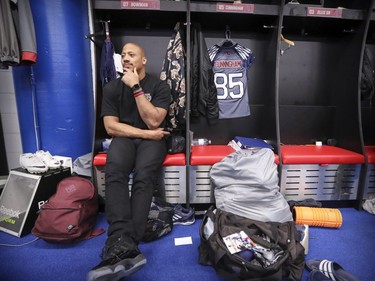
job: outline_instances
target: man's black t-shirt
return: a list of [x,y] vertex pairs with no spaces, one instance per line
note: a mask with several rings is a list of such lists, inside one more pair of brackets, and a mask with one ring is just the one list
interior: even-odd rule
[[[114,116],[119,117],[120,122],[142,129],[147,129],[146,125],[141,118],[133,94],[132,90],[121,81],[121,77],[110,82],[104,87],[103,94],[103,98],[101,112],[101,117],[108,116]],[[165,81],[161,81],[159,78],[146,74],[145,78],[140,81],[140,84],[144,92],[146,97],[155,107],[159,107],[168,110],[171,99],[170,89]],[[165,127],[165,121],[159,127]]]

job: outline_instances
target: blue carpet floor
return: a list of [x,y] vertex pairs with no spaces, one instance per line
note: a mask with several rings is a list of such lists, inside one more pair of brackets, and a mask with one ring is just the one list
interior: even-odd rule
[[[99,254],[106,238],[106,234],[74,245],[58,245],[48,243],[42,240],[38,240],[26,245],[14,247],[4,246],[3,244],[19,245],[32,241],[35,237],[31,234],[18,238],[0,231],[0,281],[84,281],[88,271],[100,261]],[[343,224],[341,228],[337,229],[310,227],[309,252],[305,259],[327,259],[336,261],[348,271],[354,274],[362,281],[375,281],[374,255],[375,249],[375,216],[364,211],[360,211],[350,208],[340,209],[343,217]],[[217,275],[213,268],[198,264],[199,228],[201,220],[197,219],[194,225],[188,226],[175,226],[171,233],[157,241],[141,244],[140,249],[147,258],[147,263],[143,269],[125,279],[131,281],[168,281],[172,280],[191,281],[222,281],[226,280]],[[183,237],[191,237],[193,243],[188,245],[175,246],[175,239]],[[107,227],[103,213],[98,216],[98,227]],[[308,272],[305,270],[302,280],[307,280]]]

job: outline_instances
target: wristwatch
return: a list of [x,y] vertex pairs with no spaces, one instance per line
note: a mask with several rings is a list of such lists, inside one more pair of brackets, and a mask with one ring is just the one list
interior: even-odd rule
[[138,83],[134,85],[131,87],[131,89],[134,93],[135,92],[139,91],[141,88],[140,84]]

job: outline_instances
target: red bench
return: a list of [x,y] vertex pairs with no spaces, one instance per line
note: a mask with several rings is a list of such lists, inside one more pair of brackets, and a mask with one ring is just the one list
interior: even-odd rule
[[[164,187],[163,191],[165,194],[165,198],[168,202],[173,203],[186,203],[186,158],[184,153],[180,153],[176,154],[168,154],[165,159],[163,163],[163,171],[164,177],[163,181]],[[104,200],[105,196],[105,167],[106,163],[107,155],[106,153],[100,153],[95,155],[93,161],[94,171],[94,175],[99,194]],[[129,187],[131,188],[132,179],[130,176]]]
[[310,145],[282,145],[281,150],[282,164],[364,164],[364,155],[357,153],[341,148],[333,146],[324,145],[320,146]]
[[191,150],[191,153],[190,164],[194,166],[201,165],[212,165],[220,161],[226,156],[236,151],[232,147],[225,145],[209,145],[207,146],[193,146]]
[[375,146],[365,146],[365,148],[367,159],[368,164],[375,164]]
[[[177,154],[168,154],[165,159],[163,163],[163,166],[185,166],[186,164],[186,158],[184,153],[179,153]],[[107,157],[107,154],[105,153],[100,153],[96,155],[93,160],[93,166],[105,166]]]
[[[231,146],[223,145],[209,145],[207,146],[194,146],[192,147],[190,164],[194,166],[201,165],[212,165],[220,161],[226,156],[236,151]],[[275,163],[278,164],[279,162],[279,157],[276,153],[275,156]]]
[[281,157],[282,165],[280,189],[287,200],[301,200],[311,198],[318,200],[353,200],[357,199],[360,173],[362,165],[365,162],[364,155],[338,147],[325,145],[321,146],[309,145],[283,145],[281,148]]

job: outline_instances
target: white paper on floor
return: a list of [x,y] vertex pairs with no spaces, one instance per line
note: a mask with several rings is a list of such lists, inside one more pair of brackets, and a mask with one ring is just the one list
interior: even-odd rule
[[175,246],[186,245],[192,244],[192,237],[190,236],[188,237],[182,237],[173,239],[175,240]]

